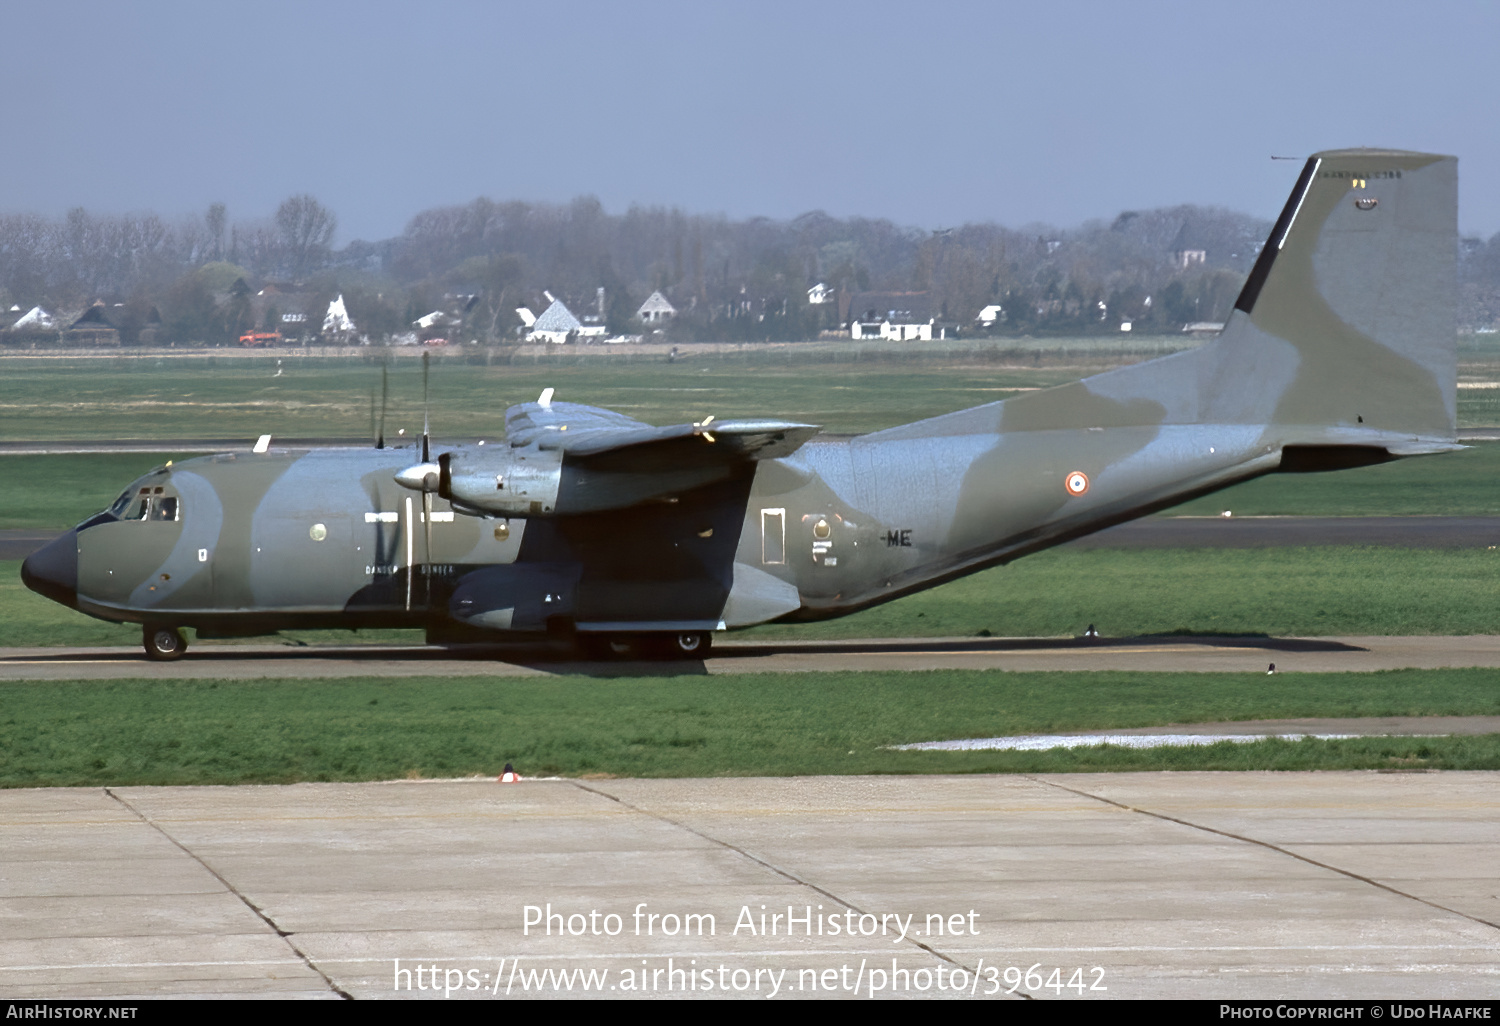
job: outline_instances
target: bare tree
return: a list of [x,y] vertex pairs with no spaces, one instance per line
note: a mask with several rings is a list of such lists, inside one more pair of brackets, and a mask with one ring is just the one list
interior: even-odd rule
[[335,215],[310,195],[304,194],[287,198],[276,211],[275,220],[279,243],[289,271],[295,279],[326,257],[337,223]]
[[221,262],[224,258],[224,246],[227,221],[227,209],[225,203],[217,202],[210,205],[205,216],[205,222],[208,232],[211,251],[211,260]]

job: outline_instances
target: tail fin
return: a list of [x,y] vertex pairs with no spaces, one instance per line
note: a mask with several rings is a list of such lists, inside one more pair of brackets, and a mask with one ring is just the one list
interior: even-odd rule
[[1200,379],[1200,416],[1207,421],[1260,422],[1285,434],[1284,444],[1377,444],[1398,455],[1450,447],[1455,433],[1457,195],[1456,158],[1399,151],[1358,149],[1321,152],[1310,158],[1250,275],[1221,337],[1204,352],[1207,380]]
[[1256,428],[1252,452],[1264,454],[1293,448],[1362,450],[1364,454],[1328,452],[1331,467],[1345,459],[1441,452],[1455,448],[1457,237],[1456,158],[1418,153],[1364,149],[1321,152],[1309,159],[1220,336],[1199,349],[1116,369],[1077,382],[875,433],[870,441],[929,436],[1121,427],[1162,428],[1175,425],[1219,425]]

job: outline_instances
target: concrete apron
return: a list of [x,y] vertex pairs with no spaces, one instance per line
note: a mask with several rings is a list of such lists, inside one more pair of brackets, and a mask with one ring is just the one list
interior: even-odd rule
[[452,999],[557,995],[723,996],[1003,996],[1014,980],[1034,998],[1492,997],[1500,980],[1500,904],[1492,868],[1500,862],[1500,773],[1380,773],[1343,772],[555,781],[469,781],[234,787],[11,790],[0,794],[0,992],[10,998],[108,998],[179,995]]

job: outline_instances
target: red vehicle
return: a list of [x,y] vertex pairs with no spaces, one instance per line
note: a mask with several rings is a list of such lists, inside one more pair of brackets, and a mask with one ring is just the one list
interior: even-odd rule
[[241,345],[248,347],[271,346],[279,344],[282,340],[282,336],[278,330],[274,332],[249,332],[240,336],[239,341]]

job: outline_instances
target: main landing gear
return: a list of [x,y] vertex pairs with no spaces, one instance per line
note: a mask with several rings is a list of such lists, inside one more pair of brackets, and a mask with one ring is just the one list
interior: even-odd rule
[[188,647],[186,637],[180,628],[168,626],[147,624],[143,628],[143,643],[147,657],[154,661],[172,661],[182,658]]
[[704,659],[710,651],[712,638],[708,631],[684,631],[675,633],[598,635],[588,638],[584,643],[585,651],[591,658],[605,660],[659,660]]

